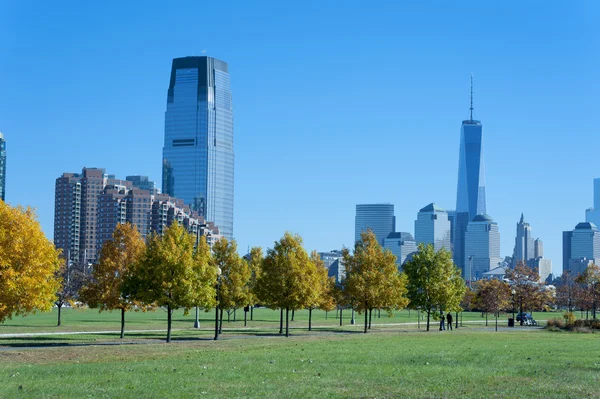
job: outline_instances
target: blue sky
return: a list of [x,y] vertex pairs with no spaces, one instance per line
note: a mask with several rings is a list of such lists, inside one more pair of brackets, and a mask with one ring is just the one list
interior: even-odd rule
[[449,210],[455,208],[460,123],[468,117],[470,72],[475,75],[475,117],[483,122],[488,212],[500,225],[503,257],[512,253],[516,224],[522,211],[532,226],[533,235],[544,240],[546,256],[552,259],[555,272],[561,273],[562,233],[584,219],[584,209],[592,205],[592,179],[600,176],[597,150],[600,146],[600,3],[593,1],[546,1],[280,2],[216,2],[178,1],[176,7],[165,2],[0,2],[0,127],[8,142],[7,202],[36,207],[44,230],[52,238],[55,179],[65,171],[79,172],[83,166],[102,167],[119,176],[144,173],[160,184],[165,105],[171,61],[175,57],[207,54],[230,63],[235,116],[236,181],[234,234],[241,248],[257,245],[268,247],[287,230],[303,235],[307,249],[327,250],[352,245],[356,203],[395,203],[398,230],[413,232],[417,210],[433,201]]

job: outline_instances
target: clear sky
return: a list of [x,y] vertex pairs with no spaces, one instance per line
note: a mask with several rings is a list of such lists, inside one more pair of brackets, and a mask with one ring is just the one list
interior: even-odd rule
[[475,117],[483,122],[488,213],[499,223],[503,256],[512,254],[516,224],[523,211],[535,237],[541,238],[556,273],[561,273],[562,233],[584,219],[584,210],[592,205],[592,179],[600,176],[598,153],[600,146],[600,1],[517,1],[289,2],[283,1],[63,2],[0,0],[0,128],[7,141],[7,203],[35,206],[45,233],[53,237],[54,180],[64,172],[78,172],[84,167],[101,167],[122,178],[130,174],[148,175],[160,185],[166,98],[172,57],[206,54],[229,62],[234,103],[236,167],[234,234],[241,248],[257,245],[269,248],[287,230],[303,235],[307,249],[327,250],[353,245],[355,204],[387,202],[395,204],[398,230],[413,232],[417,210],[433,201],[447,209],[455,208],[460,124],[468,117],[470,73],[475,75]]

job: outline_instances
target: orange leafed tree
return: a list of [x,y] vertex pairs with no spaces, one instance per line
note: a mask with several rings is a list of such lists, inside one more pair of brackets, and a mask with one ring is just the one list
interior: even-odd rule
[[[139,263],[145,252],[145,242],[135,226],[129,223],[118,225],[113,232],[112,239],[105,242],[101,250],[99,262],[94,268],[90,279],[81,290],[80,295],[82,300],[87,303],[90,308],[98,308],[100,312],[117,310],[121,310],[121,338],[124,338],[125,318],[125,312],[135,306],[140,304],[131,299],[135,287],[131,284],[127,284],[135,270],[135,266]],[[142,311],[148,307],[141,307]]]
[[38,310],[43,311],[50,311],[60,284],[55,276],[60,266],[59,252],[44,235],[36,218],[35,212],[30,208],[12,207],[0,200],[0,324],[14,315],[24,315]]

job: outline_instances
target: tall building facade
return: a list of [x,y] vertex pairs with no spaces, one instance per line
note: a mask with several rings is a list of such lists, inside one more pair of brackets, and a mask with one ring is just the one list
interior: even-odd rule
[[431,203],[420,210],[415,221],[415,239],[417,244],[433,245],[436,252],[443,248],[451,252],[451,224],[449,220],[447,212],[433,203]]
[[224,236],[229,239],[233,239],[234,179],[234,159],[233,114],[229,71],[227,63],[214,58],[201,56],[179,58],[173,59],[165,117],[165,137],[163,151],[163,163],[162,192],[181,199],[195,211],[206,219],[214,221]]
[[468,225],[476,216],[486,213],[486,203],[483,149],[482,125],[480,121],[473,119],[473,111],[472,78],[471,80],[471,96],[470,119],[462,122],[459,155],[456,214],[454,224],[454,231],[453,256],[455,264],[463,271],[463,277],[467,279],[465,260],[465,237]]
[[488,215],[477,215],[468,225],[465,237],[465,256],[464,263],[466,266],[466,280],[477,280],[483,277],[483,273],[487,272],[499,266],[502,261],[500,254],[500,236],[497,223]]
[[385,238],[383,247],[393,253],[396,257],[396,263],[400,271],[405,262],[411,259],[413,254],[417,252],[417,243],[411,234],[407,232],[392,232]]
[[390,233],[395,232],[395,227],[394,204],[361,204],[356,205],[355,226],[355,243],[361,239],[361,233],[369,229],[375,234],[380,245],[384,246],[384,240]]
[[563,269],[574,274],[580,274],[590,264],[600,262],[600,232],[594,223],[588,222],[583,222],[578,224],[572,232],[563,232]]
[[325,268],[327,268],[329,277],[334,277],[336,283],[341,283],[344,279],[346,275],[345,265],[343,259],[342,251],[338,250],[333,250],[329,252],[320,252],[319,255],[320,258],[323,262]]
[[149,191],[153,196],[161,192],[156,186],[155,182],[149,180],[148,176],[133,175],[135,176],[127,176],[125,180],[131,182],[132,186],[140,189]]
[[513,266],[522,261],[526,263],[530,260],[535,258],[535,251],[534,240],[532,237],[530,224],[524,220],[524,216],[523,213],[517,225],[516,232],[515,245],[513,253]]
[[6,184],[6,142],[2,133],[0,131],[0,199],[5,202]]
[[176,221],[180,223],[199,240],[204,235],[210,245],[221,236],[217,227],[189,208],[182,200],[140,189],[134,186],[131,181],[117,179],[112,175],[106,174],[104,169],[94,168],[84,168],[82,173],[65,173],[56,180],[55,194],[54,241],[56,247],[61,249],[64,257],[86,266],[97,262],[103,244],[110,239],[116,226],[121,223],[130,223],[136,226],[142,237],[146,238],[152,231],[162,235],[165,227]]
[[586,222],[594,223],[596,226],[600,226],[600,178],[595,178],[593,181],[593,207],[586,210],[585,218]]

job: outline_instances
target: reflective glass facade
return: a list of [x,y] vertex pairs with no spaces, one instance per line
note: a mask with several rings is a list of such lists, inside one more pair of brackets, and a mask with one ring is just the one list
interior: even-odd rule
[[233,239],[234,167],[233,128],[233,114],[228,66],[225,62],[209,57],[184,57],[173,60],[165,117],[165,138],[163,150],[163,176],[162,191],[168,195],[182,199],[208,221],[214,222],[224,237]]
[[502,260],[500,256],[500,235],[498,229],[498,225],[488,215],[478,215],[473,221],[469,222],[465,237],[465,280],[476,280],[482,278],[483,274],[488,271],[497,267]]
[[0,199],[5,202],[6,173],[6,143],[2,133],[0,133]]
[[415,221],[415,237],[417,244],[433,245],[436,252],[443,248],[451,252],[451,234],[450,230],[451,226],[447,212],[432,203],[420,210]]
[[356,205],[355,228],[355,243],[361,239],[361,232],[371,229],[375,234],[379,243],[383,246],[385,238],[391,233],[395,231],[395,227],[394,204],[362,204]]

